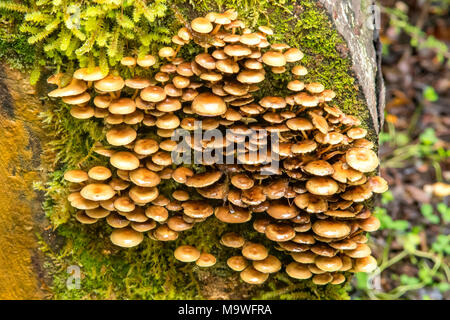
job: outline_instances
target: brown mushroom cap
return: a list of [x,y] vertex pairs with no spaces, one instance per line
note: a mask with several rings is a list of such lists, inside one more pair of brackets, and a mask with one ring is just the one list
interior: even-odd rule
[[156,141],[152,139],[146,139],[148,138],[144,139],[139,139],[135,141],[134,146],[134,150],[137,154],[142,155],[149,155],[153,154],[158,151],[159,147],[157,141]]
[[281,201],[275,201],[273,202],[272,202],[267,210],[267,213],[271,216],[276,219],[290,219],[295,217],[299,212],[299,211],[295,206],[289,205]]
[[228,206],[226,207],[217,207],[214,212],[216,218],[221,221],[227,223],[244,223],[250,220],[251,218],[251,212],[242,208],[234,208],[233,207],[232,212]]
[[144,68],[147,68],[153,66],[156,62],[156,60],[154,56],[150,55],[145,55],[142,57],[138,57],[136,61],[138,65]]
[[134,200],[137,204],[144,204],[152,201],[156,199],[159,194],[158,188],[154,187],[147,187],[133,186],[129,191],[129,197]]
[[240,235],[236,233],[232,232],[229,232],[222,235],[220,242],[222,245],[233,248],[241,248],[245,243],[245,238]]
[[349,235],[351,230],[349,225],[345,222],[326,220],[317,220],[312,226],[312,230],[318,235],[327,238],[339,238],[344,237]]
[[232,270],[240,272],[241,271],[245,269],[248,265],[248,261],[242,256],[233,256],[227,259],[227,264]]
[[352,258],[363,258],[371,255],[371,251],[370,247],[366,244],[360,244],[358,243],[356,248],[352,250],[346,250],[345,253],[348,256]]
[[150,218],[158,222],[163,222],[167,220],[169,215],[167,209],[163,207],[154,205],[150,205],[152,206],[147,207],[145,211],[145,215]]
[[298,279],[307,279],[311,278],[312,274],[306,265],[298,263],[299,262],[292,262],[286,266],[286,272],[291,278]]
[[213,207],[209,204],[203,201],[195,200],[191,200],[189,201],[183,202],[181,206],[182,206],[184,214],[192,218],[200,218],[198,219],[206,218],[212,215],[214,210],[213,211]]
[[347,164],[354,169],[364,173],[372,171],[376,169],[379,163],[378,158],[375,152],[369,149],[363,148],[351,148],[347,150],[345,155]]
[[354,260],[354,271],[357,272],[364,272],[369,273],[373,271],[377,268],[377,263],[376,259],[372,256],[368,256],[363,258],[358,258]]
[[133,170],[137,168],[138,168],[140,163],[138,158],[132,153],[127,151],[121,151],[114,153],[110,158],[110,162],[113,167],[123,170]]
[[178,260],[182,262],[194,262],[199,259],[200,255],[201,255],[200,251],[196,248],[192,246],[188,245],[184,245],[177,247],[174,252],[174,257]]
[[178,234],[177,232],[172,230],[166,225],[162,225],[157,228],[158,229],[153,230],[152,234],[155,239],[161,241],[173,241],[177,239],[178,238]]
[[266,237],[271,240],[274,241],[279,242],[283,242],[293,240],[296,235],[294,228],[289,225],[285,224],[281,224],[277,223],[278,224],[270,224],[266,227],[265,232]]
[[67,86],[56,89],[48,93],[49,97],[62,97],[75,96],[83,93],[87,88],[87,86],[85,82],[74,78],[71,81]]
[[314,177],[310,179],[309,179],[306,184],[306,189],[311,193],[317,195],[325,196],[334,194],[338,191],[339,187],[337,183],[333,179],[329,178],[321,177]]
[[213,24],[207,19],[203,17],[199,17],[194,19],[191,21],[191,27],[195,32],[202,33],[208,33],[212,31],[213,29]]
[[64,175],[64,179],[70,182],[76,183],[80,183],[88,180],[88,174],[82,170],[76,169],[75,170],[71,170],[67,171]]
[[250,260],[262,260],[268,257],[268,249],[264,246],[261,244],[249,242],[248,242],[243,246],[242,251],[242,255],[246,258]]
[[114,146],[120,146],[129,144],[135,140],[137,135],[137,133],[135,129],[134,129],[130,126],[122,125],[118,125],[120,126],[115,126],[106,133],[106,138],[109,144],[113,145]]
[[121,90],[124,87],[125,83],[122,77],[110,74],[104,78],[100,80],[95,82],[94,87],[98,90],[102,92],[112,92]]
[[206,92],[200,94],[195,97],[192,103],[192,110],[196,113],[202,116],[216,116],[223,115],[227,110],[227,106],[222,98],[214,94]]
[[114,190],[108,184],[94,183],[93,184],[89,184],[82,188],[80,192],[81,196],[86,199],[89,200],[94,201],[98,201],[107,200],[111,198],[116,194]]
[[299,61],[303,58],[304,54],[298,49],[296,48],[291,48],[287,50],[282,54],[284,55],[287,62],[295,62]]
[[309,162],[303,168],[307,173],[318,176],[323,176],[330,175],[334,173],[334,169],[333,168],[327,161],[323,160],[317,160]]
[[329,273],[325,273],[321,274],[315,274],[312,280],[314,284],[319,285],[324,285],[329,283],[333,280],[333,276]]
[[253,261],[253,267],[258,271],[264,273],[273,273],[277,272],[281,269],[282,265],[279,259],[276,257],[272,255],[268,255],[265,259],[256,261]]
[[324,271],[331,272],[340,270],[343,264],[341,258],[337,256],[332,257],[318,256],[317,256],[315,260],[315,263],[317,267]]
[[307,251],[303,252],[295,252],[291,253],[292,258],[297,262],[304,264],[309,264],[314,263],[315,259],[317,255],[314,253],[310,251]]
[[200,267],[210,267],[216,264],[217,258],[216,260],[215,256],[209,253],[202,252],[196,262],[196,265]]
[[133,247],[138,245],[142,242],[144,238],[143,234],[134,230],[130,228],[120,228],[122,229],[117,229],[112,232],[110,236],[110,239],[112,243],[118,246],[128,248]]
[[267,65],[274,67],[281,67],[285,65],[286,65],[286,58],[283,54],[283,53],[275,51],[269,51],[265,53],[264,53],[262,57],[262,61]]
[[92,167],[88,172],[88,176],[92,179],[101,181],[102,180],[106,180],[110,178],[112,174],[110,169],[107,168],[103,166],[94,166],[96,167]]
[[251,284],[261,284],[265,282],[267,280],[269,275],[256,270],[253,266],[249,266],[240,273],[240,278],[245,282]]
[[99,220],[91,217],[86,214],[86,213],[82,211],[78,211],[75,216],[76,220],[83,224],[92,224],[97,222]]
[[145,168],[139,168],[132,171],[130,171],[129,176],[130,180],[135,184],[142,187],[153,187],[159,184],[161,180],[158,174],[155,173]]
[[207,172],[199,174],[197,174],[187,178],[186,182],[185,182],[187,186],[197,188],[201,188],[209,186],[213,184],[219,180],[222,175],[222,171],[213,171],[211,172]]

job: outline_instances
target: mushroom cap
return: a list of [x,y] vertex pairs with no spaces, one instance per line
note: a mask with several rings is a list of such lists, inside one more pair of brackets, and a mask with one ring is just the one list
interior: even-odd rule
[[216,264],[217,258],[216,260],[215,256],[209,253],[202,252],[196,262],[196,265],[200,267],[210,267]]
[[213,24],[207,19],[203,17],[199,17],[194,19],[191,21],[191,27],[195,32],[202,33],[208,33],[212,31],[213,29]]
[[247,175],[240,173],[237,174],[232,176],[231,180],[231,184],[237,188],[243,190],[249,189],[253,187],[254,183],[254,180],[250,178]]
[[76,220],[83,224],[92,224],[98,221],[98,219],[90,217],[86,213],[82,211],[78,211],[75,216]]
[[130,126],[124,125],[117,125],[119,126],[115,126],[106,133],[106,138],[109,144],[116,146],[128,145],[129,144],[135,140],[137,136],[137,131]]
[[291,48],[287,50],[286,50],[283,54],[287,62],[295,62],[300,61],[303,57],[304,55],[299,49],[295,48]]
[[164,89],[164,88],[157,86],[148,86],[141,91],[140,94],[141,99],[146,101],[153,102],[158,102],[162,101],[167,98],[166,97],[166,93]]
[[248,261],[242,256],[233,256],[227,259],[227,264],[232,270],[240,272],[241,271],[245,269],[248,265]]
[[209,204],[203,201],[195,200],[191,200],[189,201],[183,202],[181,206],[182,206],[184,214],[192,218],[206,218],[212,215],[214,211],[212,206]]
[[214,94],[207,92],[199,94],[195,97],[192,103],[192,110],[199,115],[204,116],[219,116],[224,114],[227,110],[227,106],[222,98]]
[[253,51],[249,48],[245,46],[237,44],[231,44],[224,47],[224,52],[229,56],[236,57],[240,57],[250,55],[252,52]]
[[136,109],[136,105],[135,101],[130,98],[119,98],[119,99],[112,101],[108,108],[109,112],[113,113],[111,114],[125,115],[133,113]]
[[95,82],[94,85],[95,89],[96,89],[102,92],[112,92],[121,90],[124,87],[125,83],[122,77],[110,74],[104,78],[100,80]]
[[250,260],[256,260],[254,261],[266,259],[268,255],[268,250],[264,245],[256,243],[248,242],[243,246],[242,251],[242,255],[246,258]]
[[256,261],[253,261],[253,267],[258,271],[264,273],[273,273],[277,272],[281,269],[282,265],[279,259],[276,257],[272,255],[268,255],[265,259]]
[[144,222],[138,222],[134,221],[130,223],[131,228],[136,231],[141,232],[146,232],[151,230],[155,228],[156,226],[156,222],[153,220],[150,219]]
[[221,221],[227,223],[244,223],[250,220],[251,218],[251,212],[242,208],[234,208],[233,207],[232,212],[228,206],[226,207],[217,207],[214,212],[216,218]]
[[125,85],[130,88],[133,89],[139,89],[137,90],[143,89],[151,85],[152,83],[149,79],[137,77],[133,77],[135,78],[126,79],[125,81]]
[[111,165],[118,169],[125,170],[133,170],[137,168],[138,168],[140,163],[138,158],[133,153],[126,151],[119,151],[115,153],[110,157],[110,161]]
[[377,268],[377,263],[376,259],[372,256],[368,256],[363,258],[358,258],[354,260],[354,271],[357,272],[364,272],[369,273],[373,271]]
[[201,188],[209,186],[213,184],[219,180],[222,175],[222,171],[210,171],[212,172],[207,172],[193,175],[193,176],[188,177],[186,181],[185,182],[188,187]]
[[167,220],[169,216],[168,210],[164,207],[155,205],[150,205],[152,206],[147,207],[145,211],[145,215],[149,218],[154,220],[158,222],[163,222]]
[[268,51],[262,55],[262,60],[264,64],[274,67],[282,67],[286,65],[286,58],[283,54],[283,53],[275,51]]
[[251,284],[261,284],[265,282],[268,279],[269,275],[256,270],[253,266],[249,266],[240,273],[240,278],[245,282]]
[[99,208],[89,209],[85,210],[86,215],[90,217],[95,219],[99,219],[107,217],[110,213],[110,211],[103,208],[97,207]]
[[134,200],[137,204],[144,204],[150,202],[154,200],[158,197],[159,193],[158,189],[155,187],[147,187],[133,186],[129,191],[129,197]]
[[178,215],[176,215],[171,217],[167,220],[167,224],[169,228],[173,230],[178,232],[188,230],[192,228],[193,226],[193,224],[185,221],[182,216]]
[[106,75],[102,72],[100,67],[98,66],[91,69],[90,71],[89,68],[81,68],[75,71],[73,75],[73,77],[80,80],[89,81],[97,81],[103,79]]
[[82,93],[77,95],[71,96],[62,97],[62,101],[67,104],[74,105],[80,105],[85,103],[89,101],[91,97],[89,93],[85,91],[85,92]]
[[265,78],[264,72],[260,70],[243,70],[238,74],[236,78],[240,83],[249,84],[253,84],[262,82]]
[[327,220],[319,220],[314,222],[312,226],[314,233],[320,236],[327,238],[341,238],[349,235],[351,230],[350,226],[346,222]]
[[50,92],[49,92],[48,96],[51,97],[63,97],[74,96],[79,95],[85,91],[86,91],[87,87],[86,83],[84,81],[73,78],[69,84],[67,86],[56,89]]
[[324,177],[314,177],[310,179],[309,179],[306,184],[306,189],[311,193],[317,195],[323,195],[321,196],[331,195],[335,194],[338,191],[339,187],[337,183],[333,179]]
[[345,253],[348,256],[352,258],[363,258],[371,255],[371,251],[370,247],[366,244],[360,244],[358,243],[356,248],[351,250],[346,250]]
[[146,138],[144,139],[139,139],[135,141],[134,146],[134,150],[137,154],[142,155],[149,155],[153,154],[158,151],[159,147],[158,142],[152,139]]
[[222,235],[220,242],[222,245],[233,248],[241,248],[245,243],[245,238],[240,235],[234,232],[229,232]]
[[311,271],[310,271],[306,265],[298,263],[299,262],[292,262],[286,266],[286,272],[291,278],[298,279],[309,279],[312,275]]
[[64,179],[70,182],[76,183],[80,183],[88,180],[88,175],[85,171],[77,169],[73,169],[75,170],[70,170],[65,173],[64,175]]
[[188,245],[183,245],[178,247],[177,247],[174,252],[174,257],[178,260],[182,262],[194,262],[198,260],[201,254],[199,250],[196,248],[192,246]]
[[312,282],[317,285],[323,285],[327,284],[333,280],[333,276],[329,273],[325,273],[321,274],[317,274],[313,276]]
[[331,272],[337,271],[340,270],[343,264],[341,258],[337,256],[332,257],[318,256],[317,256],[315,260],[315,265],[320,269],[324,271]]
[[154,56],[150,55],[144,55],[142,58],[138,57],[136,61],[138,65],[144,68],[147,68],[154,65],[156,63],[156,59]]
[[270,27],[264,26],[258,26],[258,30],[265,34],[269,35],[273,35],[273,31]]
[[327,161],[323,160],[316,160],[314,161],[309,162],[304,166],[303,170],[310,174],[318,176],[323,176],[330,175],[334,173],[334,169],[333,168]]
[[369,186],[372,191],[372,192],[379,193],[383,193],[387,191],[388,189],[388,185],[387,181],[383,178],[379,176],[373,176],[375,177],[370,177],[368,180]]
[[87,185],[81,189],[80,193],[82,197],[88,200],[95,201],[99,201],[111,199],[116,193],[112,188],[112,187],[107,184],[97,183],[93,183]]
[[94,166],[88,171],[88,175],[91,179],[98,180],[106,180],[110,178],[112,174],[110,169],[107,168],[103,166]]
[[172,230],[166,225],[161,225],[151,233],[154,238],[159,241],[173,241],[177,239],[178,237],[178,232]]
[[158,174],[149,170],[145,168],[138,168],[130,172],[129,175],[130,180],[135,184],[142,187],[152,187],[156,186],[160,183],[161,179]]
[[374,216],[370,216],[369,218],[358,221],[358,226],[363,230],[367,232],[373,232],[379,229],[381,224],[379,219],[378,218]]
[[282,224],[278,223],[276,224],[269,224],[265,229],[265,234],[268,239],[273,241],[280,242],[289,241],[293,239],[296,235],[294,228],[287,224]]
[[286,106],[286,102],[284,98],[282,97],[271,96],[267,96],[262,99],[259,102],[260,105],[266,108],[278,109],[285,108]]
[[314,253],[310,251],[307,251],[303,252],[295,252],[291,253],[292,258],[297,262],[304,264],[309,264],[314,263],[315,259],[317,255]]
[[295,206],[289,205],[281,201],[273,201],[272,203],[271,201],[269,208],[267,209],[267,213],[271,216],[276,219],[290,219],[296,217],[299,212],[299,211]]
[[373,171],[377,168],[379,163],[378,158],[375,152],[369,149],[363,148],[351,148],[347,150],[345,156],[347,164],[354,169],[365,173]]
[[116,245],[122,247],[130,248],[138,245],[142,242],[144,238],[143,234],[134,230],[130,228],[124,227],[126,228],[116,229],[111,233],[110,238],[111,242]]

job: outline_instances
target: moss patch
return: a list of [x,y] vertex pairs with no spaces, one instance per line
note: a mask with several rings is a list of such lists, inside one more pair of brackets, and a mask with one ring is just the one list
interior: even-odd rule
[[[46,151],[46,157],[53,171],[46,184],[39,186],[48,193],[43,207],[54,224],[57,233],[66,239],[61,249],[43,242],[41,247],[53,261],[53,294],[56,299],[181,299],[222,298],[303,299],[348,299],[346,285],[332,286],[315,286],[309,281],[294,281],[282,273],[275,275],[265,285],[249,287],[237,279],[237,275],[229,270],[225,264],[226,258],[238,252],[218,247],[218,240],[223,231],[238,231],[247,238],[262,242],[267,241],[246,225],[228,226],[212,218],[183,233],[179,240],[169,243],[154,242],[147,237],[141,245],[132,249],[123,249],[112,246],[108,238],[111,228],[102,223],[92,226],[79,225],[73,218],[74,211],[67,203],[67,186],[62,177],[63,172],[74,167],[86,168],[94,164],[107,163],[107,159],[90,152],[94,142],[104,140],[101,122],[97,120],[81,121],[73,119],[64,105],[53,106],[43,116],[47,131],[53,135],[51,144]],[[351,72],[351,62],[346,53],[345,43],[334,29],[324,10],[311,0],[299,1],[294,4],[285,1],[253,0],[237,1],[231,0],[211,2],[200,0],[190,1],[193,7],[180,0],[174,0],[170,6],[166,16],[155,21],[154,28],[165,28],[173,33],[181,26],[180,16],[188,19],[194,16],[193,6],[197,12],[204,13],[211,10],[236,8],[249,25],[270,25],[275,31],[274,39],[300,49],[306,54],[302,62],[310,71],[303,79],[307,81],[318,81],[338,93],[334,103],[347,113],[358,115],[365,127],[369,127],[370,117]],[[171,251],[181,243],[192,243],[217,255],[219,261],[216,266],[207,270],[176,262]],[[284,94],[289,77],[287,73],[283,75],[270,75],[261,93]],[[67,268],[71,265],[81,266],[82,277],[80,290],[70,290],[66,288]],[[197,52],[187,45],[182,54],[187,58]],[[163,186],[165,194],[174,187],[168,183]],[[287,258],[272,248],[271,253],[283,259]],[[130,71],[119,67],[118,71],[124,74]],[[5,52],[0,41],[0,55]],[[219,287],[217,292],[210,288]]]

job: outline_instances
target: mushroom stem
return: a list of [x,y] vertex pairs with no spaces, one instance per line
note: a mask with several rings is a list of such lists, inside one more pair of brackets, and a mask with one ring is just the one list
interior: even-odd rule
[[301,130],[301,132],[304,138],[307,139],[308,139],[308,136],[304,130]]
[[325,153],[330,150],[333,146],[334,145],[329,144],[326,148],[321,150],[317,152],[318,157],[319,156]]
[[139,89],[135,89],[135,91],[131,99],[133,99],[134,100],[137,96],[139,92]]
[[217,24],[214,28],[210,34],[210,35],[214,35],[220,30],[221,24]]

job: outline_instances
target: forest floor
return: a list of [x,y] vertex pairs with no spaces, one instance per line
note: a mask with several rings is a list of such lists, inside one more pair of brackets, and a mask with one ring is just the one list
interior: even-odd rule
[[450,210],[447,184],[447,197],[439,197],[440,185],[435,182],[450,182],[450,160],[449,156],[450,128],[450,67],[448,46],[450,39],[449,1],[401,1],[383,0],[381,4],[381,40],[383,44],[383,72],[386,88],[386,116],[384,130],[380,137],[381,174],[389,183],[391,189],[383,195],[375,211],[382,223],[381,230],[372,235],[372,248],[380,266],[373,276],[358,275],[354,279],[354,291],[351,297],[359,299],[450,299],[449,273],[450,235]]

